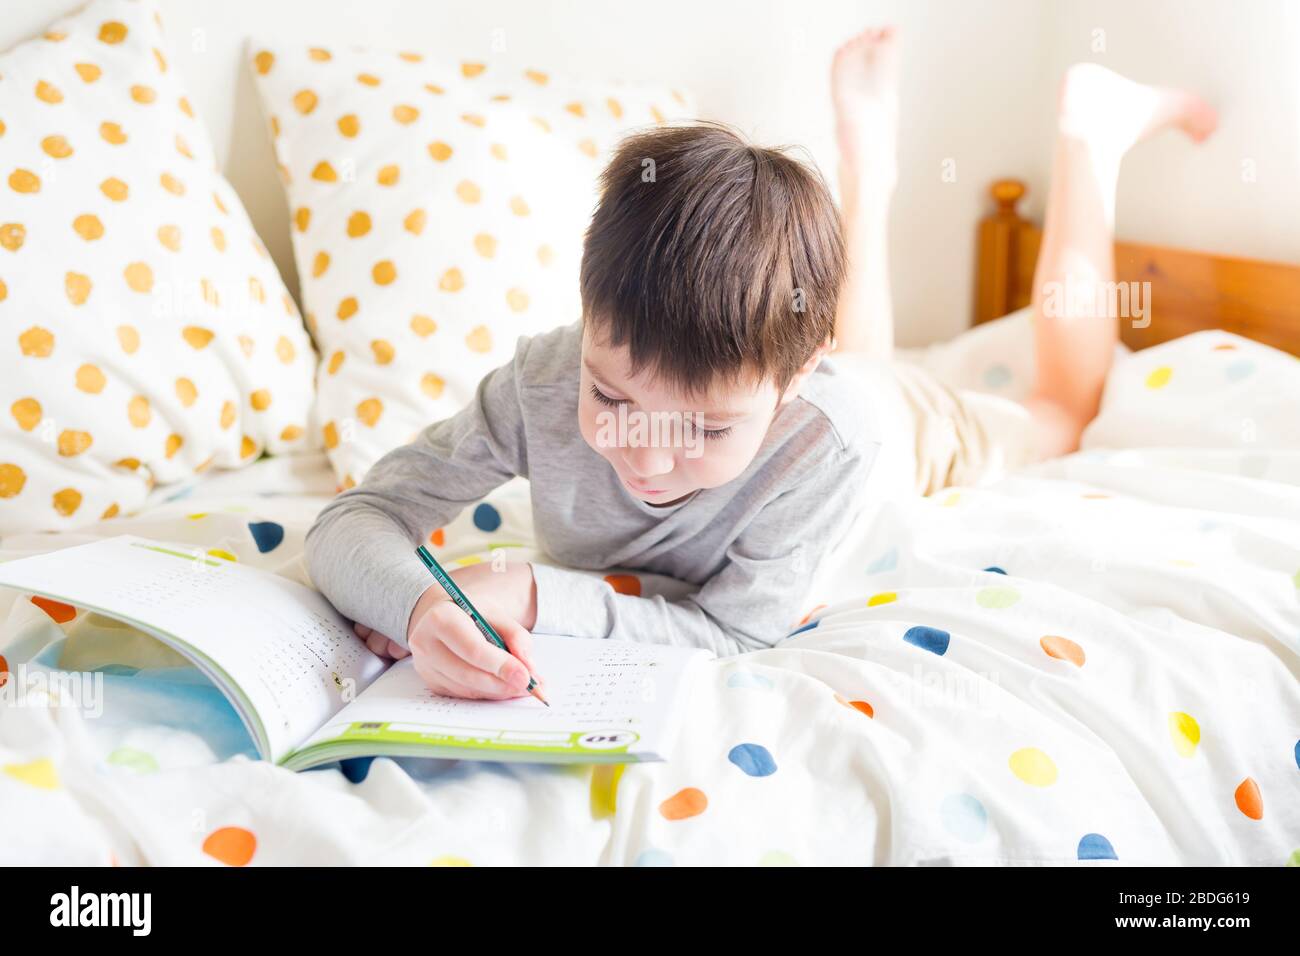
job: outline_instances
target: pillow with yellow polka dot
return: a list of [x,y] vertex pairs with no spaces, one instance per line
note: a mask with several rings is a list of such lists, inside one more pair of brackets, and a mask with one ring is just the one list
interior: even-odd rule
[[679,90],[568,78],[524,64],[456,59],[419,53],[253,42],[248,50],[292,212],[292,234],[307,321],[321,355],[316,416],[339,482],[351,488],[383,453],[412,439],[427,424],[452,415],[469,401],[482,376],[512,357],[518,337],[574,321],[580,314],[578,278],[583,236],[596,201],[598,176],[613,147],[628,131],[691,116],[691,98]]
[[179,481],[211,467],[236,469],[261,456],[321,447],[311,420],[316,358],[299,313],[233,190],[218,171],[212,146],[168,59],[160,21],[151,2],[97,0],[0,56],[0,352],[3,421],[0,425],[0,533],[80,527],[138,509],[154,485]]

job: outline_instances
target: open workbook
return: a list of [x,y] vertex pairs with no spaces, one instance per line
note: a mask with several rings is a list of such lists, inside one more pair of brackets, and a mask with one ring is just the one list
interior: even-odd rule
[[285,577],[208,555],[200,548],[125,535],[0,564],[0,585],[54,599],[127,622],[172,647],[198,667],[228,696],[264,758],[297,770],[348,757],[385,755],[567,763],[618,763],[666,759],[683,719],[688,683],[700,663],[714,655],[705,649],[534,634],[533,659],[551,707],[528,695],[500,702],[435,696],[416,673],[409,657],[394,663],[371,653],[352,631],[350,624],[320,593]]

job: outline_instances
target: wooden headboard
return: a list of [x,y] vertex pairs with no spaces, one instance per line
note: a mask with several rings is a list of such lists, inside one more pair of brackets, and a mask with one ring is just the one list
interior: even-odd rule
[[[1120,319],[1121,338],[1130,348],[1140,349],[1199,330],[1217,328],[1239,334],[1300,356],[1300,266],[1165,247],[1119,242],[1115,246],[1117,283],[1150,282],[1149,312],[1141,322]],[[990,189],[996,209],[979,223],[974,321],[978,324],[1031,304],[1032,282],[1042,231],[1017,213],[1016,207],[1027,188],[1019,180],[999,180]]]

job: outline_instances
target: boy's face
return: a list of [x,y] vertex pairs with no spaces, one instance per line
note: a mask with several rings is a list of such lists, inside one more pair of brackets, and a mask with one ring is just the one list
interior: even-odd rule
[[615,471],[628,494],[654,505],[668,505],[698,490],[722,485],[740,475],[754,458],[778,409],[795,397],[803,380],[816,366],[824,352],[819,351],[780,395],[772,381],[744,381],[733,386],[718,385],[705,397],[685,395],[656,381],[646,369],[632,378],[628,349],[601,341],[588,323],[584,328],[578,419],[583,438]]

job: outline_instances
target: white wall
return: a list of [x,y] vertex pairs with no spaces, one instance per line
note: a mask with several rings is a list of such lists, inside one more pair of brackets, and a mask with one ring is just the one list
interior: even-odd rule
[[[907,43],[902,95],[901,172],[892,231],[892,269],[902,345],[916,345],[952,336],[970,322],[975,222],[986,209],[986,184],[1000,175],[1019,175],[1031,184],[1026,210],[1037,214],[1046,185],[1055,79],[1066,62],[1088,57],[1093,27],[1107,29],[1108,51],[1095,59],[1142,79],[1186,83],[1206,89],[1224,105],[1224,135],[1198,152],[1176,142],[1157,142],[1132,157],[1123,174],[1119,231],[1136,238],[1278,258],[1294,257],[1300,228],[1296,199],[1300,35],[1285,0],[1240,4],[1226,0],[1043,2],[1036,0],[661,0],[653,4],[583,0],[160,0],[171,54],[212,134],[222,163],[292,288],[296,288],[286,208],[242,52],[245,37],[298,38],[304,43],[369,45],[491,60],[494,36],[504,35],[508,56],[557,70],[629,80],[665,80],[694,91],[703,116],[733,123],[765,144],[802,143],[833,183],[836,168],[828,88],[829,58],[837,43],[864,25],[888,21],[900,23]],[[78,0],[9,0],[0,23],[0,49],[39,32],[49,21],[79,6]],[[1240,159],[1256,158],[1259,181],[1248,186],[1240,181]],[[946,159],[955,161],[956,182],[940,178]]]

